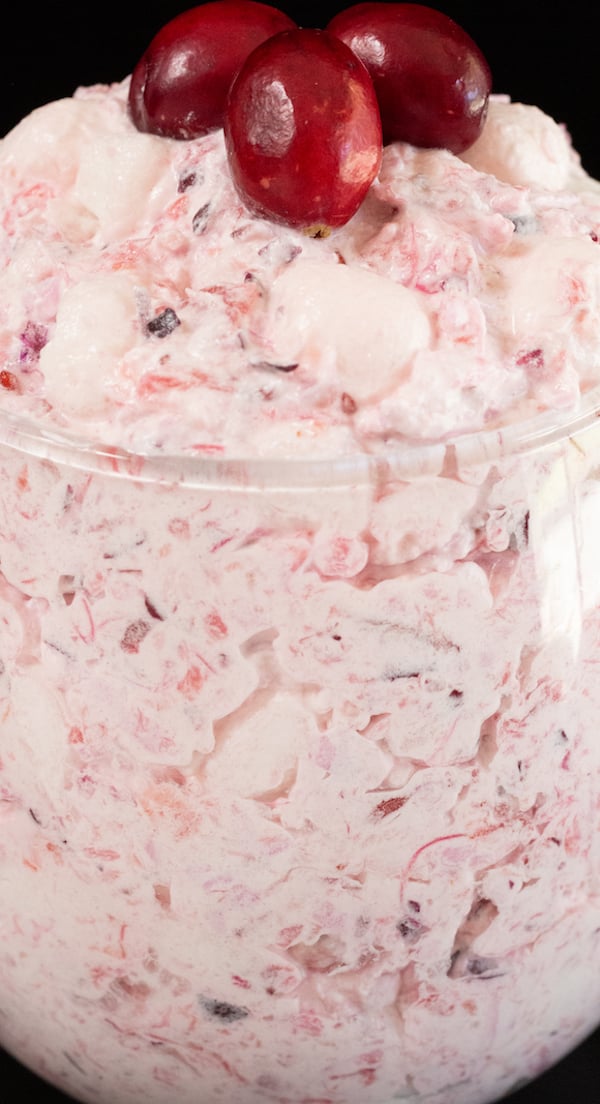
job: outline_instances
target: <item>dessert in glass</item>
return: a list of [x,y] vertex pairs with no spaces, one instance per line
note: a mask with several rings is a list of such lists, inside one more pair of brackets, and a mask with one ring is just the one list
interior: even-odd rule
[[387,140],[375,175],[353,215],[326,232],[253,210],[234,175],[223,126],[184,140],[135,126],[128,79],[39,108],[5,137],[0,148],[1,495],[0,556],[0,1043],[38,1074],[84,1103],[234,1104],[486,1104],[540,1074],[592,1031],[600,1016],[600,678],[600,350],[600,186],[586,175],[564,129],[538,109],[492,94],[479,137],[459,152]]

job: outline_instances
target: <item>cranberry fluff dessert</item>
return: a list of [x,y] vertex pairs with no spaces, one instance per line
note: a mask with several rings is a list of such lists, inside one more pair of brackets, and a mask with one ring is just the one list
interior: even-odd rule
[[273,7],[241,0],[217,0],[181,13],[147,44],[129,79],[90,87],[33,111],[0,144],[0,1043],[42,1076],[85,1104],[485,1104],[536,1077],[592,1031],[600,1016],[600,248],[600,186],[587,175],[564,127],[538,109],[491,91],[491,71],[474,41],[448,17],[423,5],[363,3],[338,14],[325,29],[299,27]]

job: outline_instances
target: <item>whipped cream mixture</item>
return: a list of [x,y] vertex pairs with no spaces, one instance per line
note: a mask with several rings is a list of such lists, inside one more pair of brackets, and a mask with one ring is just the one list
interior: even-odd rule
[[[600,381],[600,188],[585,175],[563,129],[536,109],[493,97],[484,134],[464,157],[392,144],[364,206],[347,226],[320,240],[248,216],[229,181],[221,132],[184,144],[137,133],[126,116],[127,83],[89,88],[35,112],[4,139],[0,154],[0,399],[5,443],[0,456],[0,1041],[41,1074],[86,1104],[426,1104],[484,1104],[539,1074],[592,1029],[600,1014],[600,486],[600,441],[591,394]],[[346,458],[374,453],[371,465],[324,465],[319,485],[258,486],[240,464],[219,480],[194,458]],[[512,452],[502,446],[508,428],[540,412],[572,427]],[[96,458],[60,444],[69,438],[104,446]],[[493,429],[470,449],[454,435]],[[34,443],[19,415],[45,433]],[[180,466],[157,464],[166,453],[182,456]]]
[[493,97],[483,134],[462,160],[448,152],[393,144],[385,149],[381,172],[359,212],[347,225],[321,240],[249,215],[235,192],[227,167],[222,131],[186,143],[137,132],[127,116],[127,83],[93,87],[35,111],[9,134],[0,146],[0,355],[13,384],[2,404],[25,411],[42,425],[142,453],[218,453],[228,456],[322,456],[385,451],[407,439],[427,440],[512,422],[542,410],[574,411],[600,375],[597,334],[600,323],[600,187],[585,175],[564,129],[536,108]]

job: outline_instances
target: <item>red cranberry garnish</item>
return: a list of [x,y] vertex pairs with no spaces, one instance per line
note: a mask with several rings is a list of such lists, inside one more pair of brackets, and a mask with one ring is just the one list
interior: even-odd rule
[[225,102],[232,80],[251,51],[263,41],[278,32],[297,26],[288,16],[269,5],[249,0],[213,0],[208,3],[184,11],[162,27],[152,40],[133,71],[129,93],[129,108],[132,119],[138,130],[178,139],[192,139],[222,125]]
[[381,112],[384,142],[399,140],[421,147],[445,148],[459,154],[472,145],[479,135],[485,120],[491,84],[491,73],[483,54],[467,33],[449,17],[436,10],[420,4],[404,3],[364,2],[337,13],[326,29],[347,43],[362,59],[373,79]]
[[373,84],[363,63],[344,42],[322,30],[296,29],[276,35],[258,47],[246,60],[231,88],[225,118],[225,136],[231,172],[239,192],[252,212],[293,227],[323,229],[345,224],[357,210],[378,171],[382,152],[381,122]]

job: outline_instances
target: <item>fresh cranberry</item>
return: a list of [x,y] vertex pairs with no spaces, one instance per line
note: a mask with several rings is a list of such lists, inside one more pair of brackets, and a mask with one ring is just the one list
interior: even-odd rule
[[138,130],[178,139],[192,139],[222,125],[225,102],[232,80],[250,52],[263,41],[276,33],[297,26],[286,14],[268,5],[250,0],[215,0],[185,11],[163,26],[152,40],[134,69],[130,83],[129,106],[131,117]]
[[342,11],[329,22],[327,30],[340,38],[360,56],[370,73],[374,83],[381,112],[384,142],[399,140],[421,147],[445,148],[459,154],[472,145],[479,135],[485,120],[491,84],[491,73],[483,54],[467,33],[449,17],[436,10],[420,4],[404,3],[364,2]]
[[373,84],[363,63],[343,41],[319,29],[296,29],[280,33],[259,46],[246,60],[231,88],[225,119],[225,137],[231,172],[241,197],[254,213],[294,227],[324,230],[345,224],[357,210],[378,171],[382,152],[381,122]]

